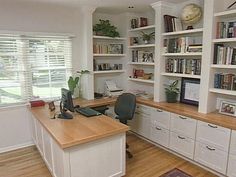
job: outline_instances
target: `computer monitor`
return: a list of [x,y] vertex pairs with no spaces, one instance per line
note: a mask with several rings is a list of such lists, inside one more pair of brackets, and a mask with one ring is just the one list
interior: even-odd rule
[[74,112],[74,107],[72,97],[71,91],[68,90],[64,88],[62,88],[61,91],[61,95],[60,110],[61,113],[58,118],[67,119],[72,119],[73,117],[70,113],[66,112],[68,110],[72,112]]

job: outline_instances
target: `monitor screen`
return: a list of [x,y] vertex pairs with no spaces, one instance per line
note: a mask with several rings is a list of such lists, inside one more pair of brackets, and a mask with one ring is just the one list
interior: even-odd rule
[[67,119],[72,119],[73,117],[70,113],[66,112],[68,110],[72,112],[74,112],[74,107],[72,97],[71,91],[68,90],[64,88],[62,88],[61,91],[61,95],[60,110],[61,113],[58,118]]

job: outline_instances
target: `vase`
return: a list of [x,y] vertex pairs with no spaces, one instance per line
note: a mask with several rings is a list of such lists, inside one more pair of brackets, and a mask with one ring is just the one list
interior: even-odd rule
[[173,103],[177,102],[177,99],[178,93],[174,92],[166,92],[166,101],[169,103]]

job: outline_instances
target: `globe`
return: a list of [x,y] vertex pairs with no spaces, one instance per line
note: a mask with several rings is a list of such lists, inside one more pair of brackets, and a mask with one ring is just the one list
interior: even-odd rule
[[196,4],[189,4],[183,7],[185,8],[182,9],[181,18],[182,22],[187,25],[190,25],[186,28],[189,29],[193,29],[192,25],[195,24],[201,20],[202,15],[202,11],[200,6]]

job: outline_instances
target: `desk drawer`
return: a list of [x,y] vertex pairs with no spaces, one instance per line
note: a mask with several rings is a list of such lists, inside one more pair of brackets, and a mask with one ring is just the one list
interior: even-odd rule
[[191,159],[193,159],[194,149],[194,140],[192,140],[192,139],[174,132],[171,132],[170,135],[170,149],[171,149]]
[[157,125],[155,126],[156,125],[152,125],[151,130],[151,140],[165,147],[168,147],[169,145],[169,134],[170,134],[169,130],[168,130]]
[[231,138],[230,147],[230,154],[232,154],[236,155],[236,131],[234,130],[232,130]]
[[197,122],[195,119],[192,119],[188,117],[171,113],[171,131],[184,135],[190,138],[195,139],[196,130],[196,126]]
[[153,109],[152,112],[151,119],[153,124],[157,125],[169,130],[170,128],[170,112],[164,111],[160,109]]
[[212,124],[200,121],[198,121],[197,128],[197,135],[196,137],[197,141],[207,144],[208,144],[226,152],[228,152],[229,147],[230,135],[230,129],[222,127]]

